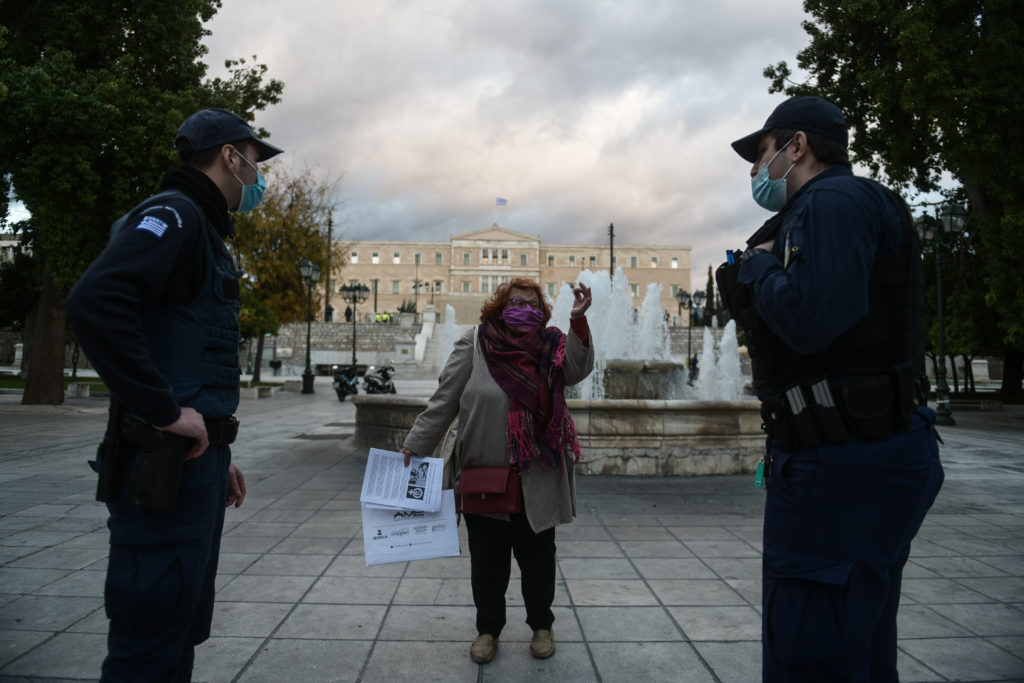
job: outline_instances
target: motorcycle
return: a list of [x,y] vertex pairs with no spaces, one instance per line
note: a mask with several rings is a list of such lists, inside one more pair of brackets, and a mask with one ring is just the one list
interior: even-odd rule
[[347,395],[352,394],[354,395],[358,393],[358,382],[357,369],[355,365],[343,366],[336,365],[332,367],[333,379],[332,387],[335,391],[338,397],[339,401],[344,401]]
[[383,366],[378,368],[375,366],[369,366],[364,376],[364,389],[367,394],[383,394],[387,393],[394,394],[396,390],[392,379],[395,373],[394,366]]

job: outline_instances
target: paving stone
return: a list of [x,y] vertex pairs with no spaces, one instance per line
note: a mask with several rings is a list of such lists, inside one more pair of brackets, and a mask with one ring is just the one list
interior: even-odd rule
[[24,654],[44,641],[53,634],[42,631],[32,631],[0,629],[0,671],[8,663]]
[[356,681],[372,646],[372,641],[273,639],[260,648],[253,662],[244,669],[239,681],[258,683],[270,681]]
[[566,579],[566,583],[574,605],[598,606],[657,605],[657,600],[642,580],[570,579]]
[[230,602],[219,598],[216,603],[211,631],[212,635],[236,637],[269,637],[294,607],[288,603],[244,602]]
[[635,579],[640,578],[632,562],[626,559],[612,558],[571,558],[559,557],[558,564],[562,573],[566,578],[579,579]]
[[627,643],[600,644],[592,649],[593,657],[602,680],[617,681],[635,680],[640,681],[682,681],[697,683],[715,680],[705,664],[701,660],[691,645],[678,643],[649,642]]
[[757,642],[696,642],[692,645],[699,653],[722,681],[747,682],[761,681],[761,659],[762,655],[761,642]]
[[685,546],[674,539],[669,541],[622,541],[620,545],[627,556],[631,558],[692,558],[696,556]]
[[[406,641],[398,642],[380,641],[374,648],[363,675],[364,681],[417,681],[447,683],[454,681],[476,681],[480,667],[469,656],[470,643],[442,643],[427,641]],[[506,652],[506,643],[500,641],[497,657],[513,656]]]
[[322,555],[266,554],[253,563],[242,573],[246,575],[308,576],[319,576],[332,560],[332,556]]
[[59,633],[38,645],[0,670],[1,676],[21,676],[74,679],[80,680],[84,675],[95,680],[99,678],[102,662],[106,655],[106,636],[98,634],[74,633]]
[[706,606],[694,606],[672,607],[666,608],[680,626],[691,641],[760,641],[761,618],[758,612],[749,606]]
[[318,579],[307,595],[303,598],[303,602],[312,603],[378,604],[388,604],[393,598],[399,583],[397,578],[372,578],[325,576]]
[[577,607],[577,613],[582,624],[583,633],[588,642],[610,642],[681,641],[685,639],[667,613],[660,607]]
[[264,602],[277,602],[294,603],[300,600],[315,580],[315,577],[261,576],[250,576],[238,575],[217,592],[217,599],[227,601],[244,601],[257,599]]
[[0,613],[0,628],[10,630],[61,631],[101,605],[102,601],[95,598],[81,597],[26,595],[5,605]]
[[274,639],[345,639],[356,640],[375,639],[387,609],[385,605],[363,605],[341,604],[332,605],[318,604],[299,604],[274,634]]
[[650,580],[648,584],[662,604],[669,605],[741,605],[746,603],[745,599],[737,593],[725,582],[712,579],[671,579],[669,580]]
[[204,681],[215,682],[232,680],[247,663],[264,641],[264,638],[242,637],[226,637],[213,635],[195,648],[195,658],[192,679],[197,682]]
[[490,664],[480,666],[483,681],[503,682],[508,681],[552,681],[556,682],[573,681],[592,681],[597,680],[587,649],[582,643],[558,642],[556,639],[556,653],[551,657],[544,660],[535,659],[530,655],[527,643],[515,643],[499,642],[498,654]]
[[1024,679],[1024,660],[1009,653],[983,640],[971,638],[935,638],[937,639],[904,640],[900,642],[900,647],[916,659],[929,667],[948,680],[970,681],[1017,680]]

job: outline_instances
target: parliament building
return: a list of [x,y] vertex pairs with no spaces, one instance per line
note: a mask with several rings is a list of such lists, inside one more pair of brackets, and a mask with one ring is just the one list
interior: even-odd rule
[[[582,270],[598,271],[621,266],[627,278],[635,304],[640,307],[650,282],[663,284],[662,308],[674,316],[678,307],[674,295],[679,288],[690,289],[690,246],[614,245],[614,263],[608,245],[578,244],[543,244],[539,236],[514,232],[495,223],[488,228],[452,236],[448,242],[359,240],[346,244],[345,264],[335,284],[366,285],[370,291],[367,301],[357,308],[358,321],[371,321],[374,312],[395,312],[403,302],[412,301],[420,313],[430,304],[438,313],[438,322],[443,321],[447,304],[454,308],[457,324],[468,324],[478,320],[480,308],[499,284],[515,277],[529,277],[540,283],[551,299],[556,296],[563,282],[573,282]],[[334,319],[344,321],[345,304],[335,285],[329,300],[335,310]]]

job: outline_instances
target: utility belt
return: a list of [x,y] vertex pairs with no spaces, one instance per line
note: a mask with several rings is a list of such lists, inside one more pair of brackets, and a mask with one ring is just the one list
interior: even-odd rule
[[[97,460],[89,463],[99,474],[96,499],[103,502],[114,502],[119,496],[126,468],[130,468],[128,479],[132,502],[143,507],[168,512],[174,509],[182,470],[186,455],[193,445],[194,440],[156,428],[139,418],[126,412],[118,404],[112,404],[105,436],[97,451]],[[204,418],[210,446],[223,446],[234,442],[238,432],[239,422],[233,415],[219,418]]]
[[815,448],[825,444],[838,445],[846,442],[851,436],[859,441],[868,443],[881,441],[908,428],[911,416],[918,405],[925,405],[927,393],[927,379],[914,377],[909,362],[883,373],[851,376],[834,374],[812,381],[792,384],[781,391],[765,397],[761,404],[762,427],[781,450],[792,453],[801,448]]

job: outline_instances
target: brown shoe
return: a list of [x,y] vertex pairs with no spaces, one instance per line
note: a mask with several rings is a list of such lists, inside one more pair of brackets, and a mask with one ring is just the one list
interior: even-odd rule
[[541,629],[534,631],[530,647],[531,654],[534,658],[543,659],[551,657],[555,651],[555,646],[552,630]]
[[483,665],[493,660],[496,653],[497,645],[496,639],[491,634],[479,634],[471,647],[470,654],[473,661]]

